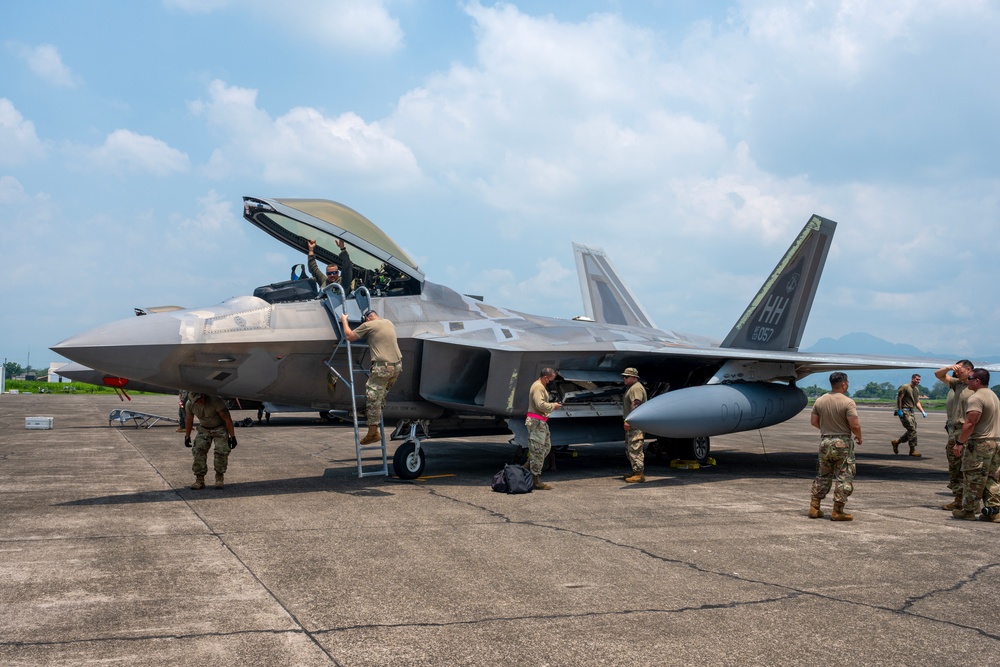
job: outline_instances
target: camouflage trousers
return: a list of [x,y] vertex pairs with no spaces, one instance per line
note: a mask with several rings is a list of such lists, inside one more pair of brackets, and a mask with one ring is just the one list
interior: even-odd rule
[[221,427],[213,429],[203,429],[199,425],[192,450],[194,460],[192,470],[196,476],[204,476],[207,472],[207,455],[214,442],[214,469],[217,474],[224,474],[227,470],[229,457],[231,449],[228,442],[228,433],[225,427]]
[[528,417],[525,422],[528,431],[529,441],[529,454],[528,461],[530,470],[533,475],[540,476],[542,472],[543,464],[545,459],[548,455],[551,448],[551,441],[549,428],[547,422]]
[[627,455],[634,473],[644,473],[644,454],[643,450],[644,442],[644,433],[640,430],[632,428],[626,432],[625,442]]
[[1000,507],[1000,458],[1000,449],[996,440],[976,440],[970,439],[967,443],[962,455],[963,491],[963,509],[967,511],[978,512],[980,498],[986,507]]
[[953,447],[961,430],[961,425],[952,425],[950,421],[946,425],[946,430],[948,433],[948,439],[946,447],[946,456],[948,464],[949,480],[948,487],[955,496],[962,496],[963,490],[962,458],[954,454]]
[[916,422],[914,412],[907,410],[903,410],[902,414],[899,418],[901,423],[906,430],[905,434],[899,438],[899,443],[908,443],[911,452],[917,450],[917,439],[918,441]]
[[370,371],[370,375],[366,384],[366,418],[368,426],[380,424],[382,413],[388,393],[394,385],[402,369],[402,363],[388,364],[373,364]]
[[833,485],[834,489],[834,501],[838,503],[846,503],[847,499],[853,492],[853,481],[856,471],[854,442],[850,435],[843,434],[839,435],[825,435],[821,437],[817,474],[812,486],[812,498],[823,499]]

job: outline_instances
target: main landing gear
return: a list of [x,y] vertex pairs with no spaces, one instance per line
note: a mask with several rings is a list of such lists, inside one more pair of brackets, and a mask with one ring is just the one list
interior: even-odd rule
[[677,459],[695,461],[701,465],[707,464],[710,457],[710,439],[707,435],[693,438],[659,438],[649,446],[648,450],[652,450],[653,460],[660,460],[665,458],[668,462]]

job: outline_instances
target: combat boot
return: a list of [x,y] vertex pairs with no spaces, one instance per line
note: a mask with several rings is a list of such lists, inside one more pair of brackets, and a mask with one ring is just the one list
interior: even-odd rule
[[922,457],[922,454],[918,451],[916,449],[912,449],[911,451],[910,449],[909,455],[915,457]]
[[630,476],[626,476],[623,480],[627,483],[643,483],[647,480],[642,472],[635,472]]
[[824,518],[824,514],[821,510],[821,499],[817,498],[812,498],[809,511],[809,518]]
[[204,475],[196,475],[196,479],[194,483],[190,488],[193,490],[200,490],[205,488]]
[[835,502],[831,514],[831,521],[853,521],[853,515],[844,512],[844,502]]
[[976,514],[974,511],[961,509],[957,509],[952,511],[952,515],[956,518],[963,520],[976,520]]
[[891,442],[894,454],[898,454],[898,449],[900,442],[898,439],[893,439]]
[[953,501],[947,504],[941,506],[941,509],[948,511],[955,510],[959,510],[963,508],[962,495],[955,495]]
[[380,441],[381,439],[381,435],[379,430],[379,426],[376,424],[374,425],[369,425],[367,434],[360,440],[360,445],[365,445]]
[[224,489],[224,474],[220,473],[215,473],[215,482],[214,489]]
[[546,484],[542,482],[539,475],[533,475],[533,488],[536,490],[549,490],[553,488],[551,485]]

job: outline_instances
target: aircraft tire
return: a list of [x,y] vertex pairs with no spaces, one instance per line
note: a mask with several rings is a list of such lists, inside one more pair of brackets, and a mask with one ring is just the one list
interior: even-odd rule
[[416,452],[415,442],[410,441],[406,441],[397,448],[393,457],[393,466],[396,476],[401,479],[416,479],[422,475],[425,465],[425,456],[423,448]]
[[707,463],[710,456],[710,439],[707,435],[694,438],[659,438],[647,447],[647,458],[653,463],[658,463],[664,460],[668,462],[676,459],[693,460],[703,465]]
[[695,438],[691,439],[690,450],[690,458],[703,465],[707,463],[710,456],[710,436],[700,436]]

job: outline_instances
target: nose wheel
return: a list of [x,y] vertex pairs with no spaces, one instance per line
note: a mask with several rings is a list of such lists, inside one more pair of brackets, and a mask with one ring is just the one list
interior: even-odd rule
[[419,448],[419,442],[408,440],[401,445],[396,449],[393,458],[393,466],[396,476],[401,479],[415,479],[421,476],[425,466],[425,454],[423,449]]
[[421,444],[421,438],[418,434],[418,428],[424,437],[429,437],[428,424],[425,420],[407,420],[399,423],[391,437],[395,439],[406,434],[404,442],[396,450],[393,457],[393,466],[394,472],[399,479],[416,479],[422,475],[425,465],[425,454]]

